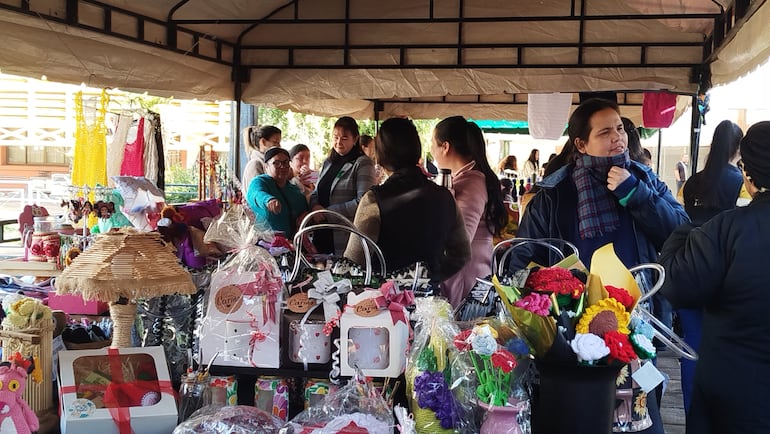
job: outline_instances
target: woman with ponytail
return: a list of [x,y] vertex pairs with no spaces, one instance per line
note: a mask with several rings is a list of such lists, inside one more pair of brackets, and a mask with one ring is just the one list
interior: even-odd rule
[[260,127],[252,126],[246,127],[243,131],[243,139],[250,158],[243,170],[241,180],[243,197],[246,197],[249,186],[252,180],[257,176],[266,173],[265,166],[264,154],[268,149],[281,146],[282,131],[279,128],[271,125],[264,125]]
[[443,292],[453,306],[457,307],[469,293],[477,277],[485,277],[491,274],[492,244],[493,235],[497,234],[507,223],[507,213],[504,206],[499,179],[489,165],[486,155],[483,135],[479,127],[461,116],[453,116],[440,121],[434,129],[431,152],[440,168],[450,169],[452,173],[452,191],[463,218],[468,238],[471,242],[471,259],[457,274],[442,283]]

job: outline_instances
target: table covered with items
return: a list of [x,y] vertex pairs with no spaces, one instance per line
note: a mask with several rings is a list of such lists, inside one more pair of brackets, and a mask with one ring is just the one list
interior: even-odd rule
[[[17,395],[18,410],[0,416],[34,432],[40,412],[55,410],[61,433],[289,433],[600,433],[638,431],[649,425],[643,398],[663,380],[653,363],[656,337],[690,357],[695,355],[647,311],[647,301],[658,286],[639,288],[634,271],[624,268],[609,245],[596,252],[588,271],[574,253],[546,246],[552,261],[536,265],[533,249],[550,243],[546,240],[508,240],[496,250],[493,276],[481,276],[465,302],[456,309],[440,296],[423,263],[389,271],[377,244],[350,225],[304,221],[293,240],[259,227],[248,209],[235,203],[223,209],[214,202],[163,211],[160,233],[125,228],[99,235],[70,260],[54,283],[57,297],[74,297],[81,305],[65,305],[71,323],[54,330],[52,310],[34,297],[16,296],[3,298],[3,358],[10,367],[0,367],[0,381]],[[309,254],[302,243],[318,228],[356,233],[367,251],[364,265],[339,257]],[[111,316],[98,316],[87,308],[98,301],[110,305]],[[663,279],[660,267],[642,271]],[[55,390],[37,390],[51,380],[55,380]],[[38,401],[39,393],[57,400]],[[508,265],[523,258],[521,268]]]

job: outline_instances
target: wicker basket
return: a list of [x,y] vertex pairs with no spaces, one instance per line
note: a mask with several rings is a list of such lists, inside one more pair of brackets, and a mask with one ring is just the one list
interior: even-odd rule
[[3,351],[2,356],[4,361],[17,351],[26,356],[31,354],[37,357],[42,373],[42,383],[28,381],[24,392],[23,397],[33,411],[38,412],[49,410],[53,406],[52,383],[52,346],[54,325],[52,321],[43,327],[34,329],[10,330],[4,325],[0,333],[3,343]]

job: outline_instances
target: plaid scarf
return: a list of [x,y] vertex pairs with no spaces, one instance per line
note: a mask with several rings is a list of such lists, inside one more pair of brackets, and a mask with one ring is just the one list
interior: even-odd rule
[[627,149],[624,153],[609,157],[598,157],[580,153],[575,163],[575,168],[572,174],[572,178],[577,188],[578,200],[578,212],[579,234],[581,239],[596,238],[618,229],[620,221],[617,200],[607,188],[607,173],[612,166],[627,167],[629,162],[629,155]]

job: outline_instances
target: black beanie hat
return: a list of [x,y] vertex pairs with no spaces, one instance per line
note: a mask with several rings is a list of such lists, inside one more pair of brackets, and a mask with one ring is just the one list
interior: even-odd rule
[[274,147],[269,149],[264,153],[264,160],[266,163],[268,162],[274,157],[279,154],[283,154],[290,158],[289,152],[282,148],[278,147]]
[[742,161],[746,175],[751,178],[757,188],[766,188],[770,189],[770,121],[762,121],[751,126],[746,133],[741,142],[740,147]]

